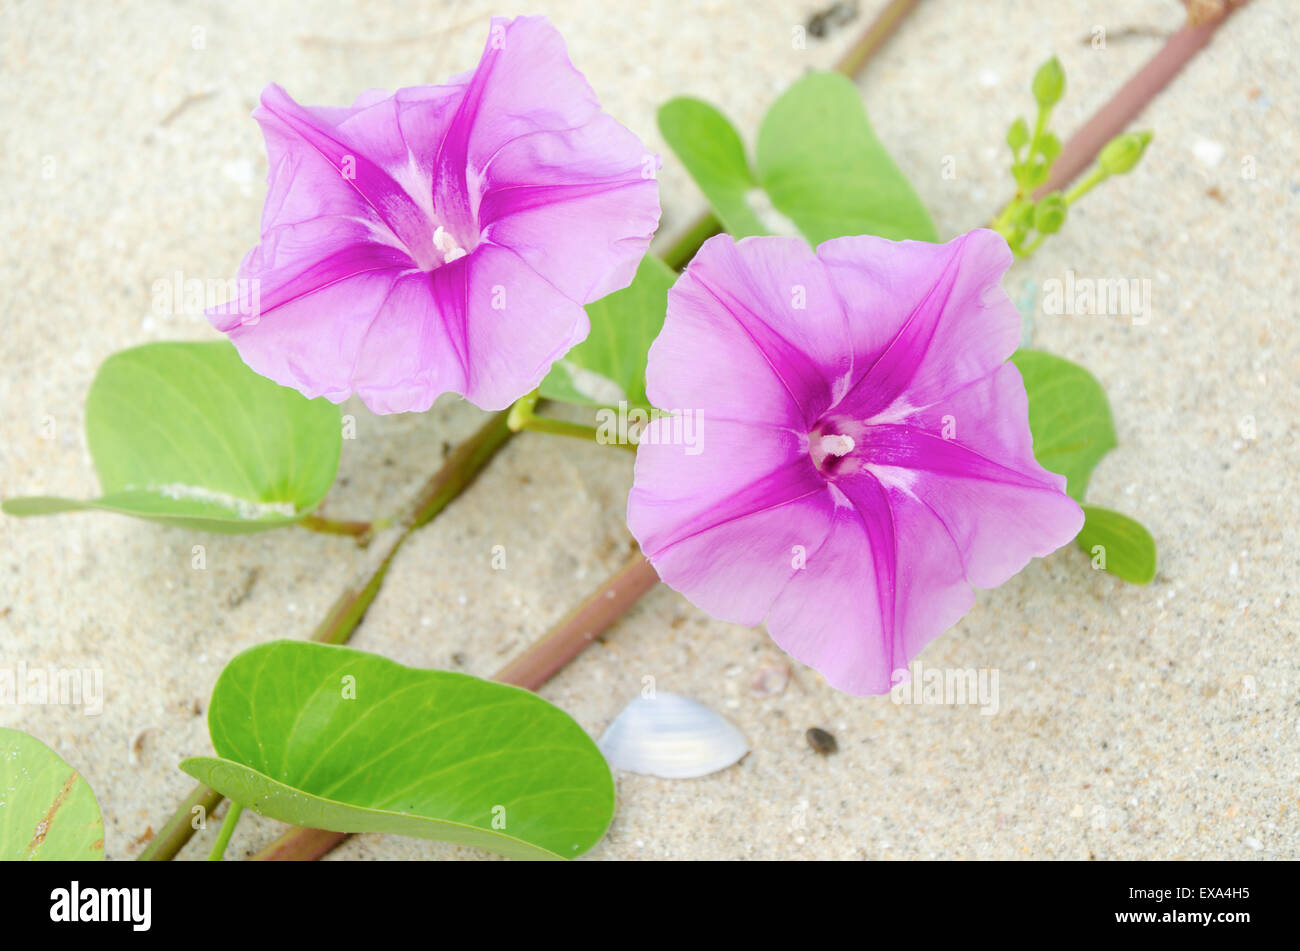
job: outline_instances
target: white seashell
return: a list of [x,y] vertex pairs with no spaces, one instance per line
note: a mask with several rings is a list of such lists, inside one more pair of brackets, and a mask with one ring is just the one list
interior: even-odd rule
[[746,739],[737,727],[717,712],[691,699],[663,691],[657,691],[653,698],[639,697],[627,705],[601,737],[598,746],[612,767],[632,772],[668,778],[695,778],[715,772],[734,764],[749,751]]

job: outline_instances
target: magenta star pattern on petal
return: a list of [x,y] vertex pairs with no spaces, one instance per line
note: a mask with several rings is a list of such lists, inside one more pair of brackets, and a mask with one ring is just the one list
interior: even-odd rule
[[537,386],[554,361],[586,336],[589,326],[583,306],[629,284],[658,223],[657,160],[633,134],[604,113],[585,79],[569,62],[561,36],[544,18],[495,19],[478,68],[443,85],[364,94],[349,108],[303,107],[276,85],[268,86],[254,115],[264,131],[270,166],[260,242],[240,266],[240,287],[256,286],[259,307],[221,306],[208,313],[254,370],[307,395],[340,402],[354,392],[376,413],[425,410],[441,392],[457,392],[484,409],[500,409]]
[[814,251],[798,238],[711,238],[671,290],[664,329],[651,350],[647,375],[649,400],[667,412],[696,413],[703,438],[692,448],[672,444],[672,415],[651,422],[640,444],[628,510],[628,525],[664,581],[717,618],[750,625],[763,622],[782,649],[820,671],[837,688],[856,695],[884,693],[923,646],[962,617],[974,603],[972,586],[993,587],[1076,536],[1084,520],[1080,507],[1064,493],[1065,479],[1043,469],[1033,458],[1025,390],[1017,368],[1006,361],[1016,347],[1021,320],[998,282],[1013,258],[1002,237],[980,229],[942,245],[861,236],[830,240]]

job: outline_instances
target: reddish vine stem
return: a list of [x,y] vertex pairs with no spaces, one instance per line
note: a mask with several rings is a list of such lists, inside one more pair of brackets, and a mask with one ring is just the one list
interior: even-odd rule
[[[546,634],[498,672],[493,679],[536,691],[628,611],[640,598],[655,586],[659,579],[650,563],[638,552],[632,555],[619,570],[568,614]],[[252,857],[256,860],[279,861],[306,861],[318,859],[348,838],[348,833],[296,827],[288,830]]]
[[658,575],[648,561],[637,551],[609,578],[570,612],[544,636],[495,674],[495,680],[536,691],[620,618],[659,581]]
[[862,34],[841,56],[834,65],[834,70],[848,76],[854,76],[860,72],[885,42],[892,36],[906,16],[911,13],[919,0],[891,0]]
[[1069,138],[1053,165],[1047,182],[1034,192],[1035,199],[1064,188],[1089,166],[1104,145],[1120,133],[1211,39],[1212,35],[1234,10],[1244,5],[1249,0],[1240,0],[1236,5],[1225,7],[1218,17],[1207,22],[1197,23],[1188,22],[1169,38],[1164,45],[1115,95]]

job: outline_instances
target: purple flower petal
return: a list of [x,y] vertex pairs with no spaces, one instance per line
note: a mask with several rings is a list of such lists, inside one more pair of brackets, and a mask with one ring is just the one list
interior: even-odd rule
[[363,151],[365,143],[321,122],[318,116],[294,102],[280,86],[272,84],[262,93],[261,108],[253,114],[264,127],[275,125],[286,144],[286,151],[292,150],[296,156],[315,153],[321,161],[312,164],[327,177],[330,173],[321,168],[322,161],[334,174],[323,189],[327,194],[330,207],[343,204],[349,190],[354,196],[349,210],[354,216],[383,226],[389,237],[410,250],[428,243],[428,217],[411,194],[405,191],[387,170]]
[[836,488],[843,502],[836,510],[836,527],[825,543],[809,556],[808,565],[781,593],[766,621],[772,639],[795,658],[819,670],[833,687],[858,696],[885,693],[924,645],[959,620],[974,604],[974,595],[964,576],[954,545],[940,523],[905,493],[885,486],[868,473],[862,473]]
[[349,371],[324,377],[317,369],[326,364],[343,364],[350,370],[353,355],[359,351],[373,322],[384,306],[398,278],[394,271],[378,271],[327,284],[307,294],[288,299],[266,317],[234,326],[228,333],[243,359],[255,371],[286,386],[294,387],[310,399],[323,396],[337,403],[347,398],[352,389]]
[[500,410],[538,385],[554,361],[587,336],[590,324],[581,304],[564,295],[545,278],[523,264],[514,249],[485,244],[457,270],[452,266],[433,272],[437,308],[464,358],[462,393],[482,409]]
[[230,334],[249,366],[282,383],[339,402],[355,391],[376,412],[422,411],[442,392],[457,392],[486,409],[502,408],[537,385],[552,363],[588,333],[584,305],[629,284],[659,220],[655,160],[631,133],[603,114],[588,84],[569,62],[560,35],[542,18],[494,19],[479,67],[444,86],[366,92],[350,107],[302,107],[277,86],[267,87],[255,116],[265,131],[270,169],[261,243],[243,262],[239,277],[258,286],[259,312],[224,305],[208,313],[215,327]]
[[1058,547],[1057,533],[1071,539],[1082,526],[1083,516],[1080,507],[1064,493],[1066,478],[1043,469],[1034,458],[1027,426],[1009,425],[1002,421],[1027,419],[1027,399],[1018,368],[1008,363],[899,424],[880,428],[880,439],[870,439],[871,467],[882,481],[904,487],[940,519],[957,544],[968,580],[977,587],[995,588],[1022,569],[1032,557],[1043,557]]
[[1023,382],[1007,358],[1014,348],[1020,319],[997,283],[1011,258],[999,236],[974,231],[943,246],[852,237],[825,243],[815,255],[798,240],[718,237],[708,242],[671,292],[663,331],[651,350],[647,379],[651,401],[671,412],[691,411],[703,418],[703,446],[674,445],[665,438],[669,418],[653,422],[640,446],[628,524],[663,579],[718,618],[752,624],[764,617],[772,637],[793,656],[819,669],[834,686],[855,694],[885,693],[921,647],[958,620],[975,603],[971,587],[999,585],[1028,562],[1065,544],[1082,526],[1082,511],[1064,492],[1064,481],[1034,461]]
[[[721,234],[706,241],[687,270],[670,291],[664,330],[651,347],[647,379],[649,400],[658,407],[707,407],[711,417],[806,430],[848,385],[847,329],[843,312],[820,263],[802,240],[791,238],[736,241]],[[703,373],[700,354],[714,354]]]
[[690,456],[671,444],[654,444],[671,422],[662,417],[648,426],[637,453],[636,482],[629,504],[629,527],[663,577],[672,576],[689,588],[693,601],[714,615],[740,623],[759,624],[781,588],[796,574],[797,546],[816,546],[829,530],[833,504],[829,490],[791,432],[783,436],[751,426],[709,418],[705,425],[702,453]]
[[847,311],[854,335],[854,385],[843,401],[844,410],[862,418],[899,414],[928,404],[993,370],[1013,354],[1019,338],[1019,314],[997,282],[1013,259],[1005,241],[995,232],[981,228],[941,245],[912,241],[894,242],[871,236],[846,237],[825,242],[817,251]]
[[565,294],[577,300],[592,301],[630,284],[645,247],[642,235],[654,233],[658,221],[657,182],[652,176],[658,164],[636,137],[607,115],[598,115],[584,125],[566,131],[522,134],[496,152],[487,169],[479,217],[489,241],[510,247]]

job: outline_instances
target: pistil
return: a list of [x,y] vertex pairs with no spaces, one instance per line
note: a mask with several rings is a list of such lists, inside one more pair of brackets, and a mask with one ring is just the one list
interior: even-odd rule
[[433,242],[436,249],[443,254],[443,264],[450,263],[469,254],[464,248],[458,245],[456,239],[440,224],[435,230],[433,237]]
[[826,434],[821,436],[820,447],[824,455],[842,457],[853,451],[855,447],[855,442],[851,436],[840,434]]

